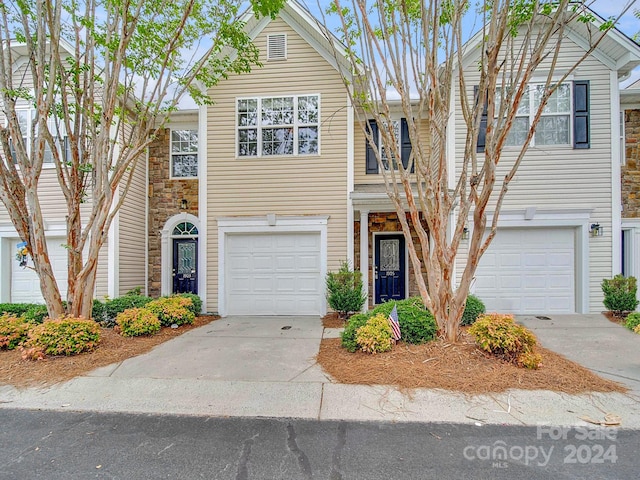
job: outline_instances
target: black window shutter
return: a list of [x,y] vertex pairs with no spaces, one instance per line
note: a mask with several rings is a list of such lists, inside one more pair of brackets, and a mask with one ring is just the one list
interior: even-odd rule
[[[366,150],[366,174],[378,174],[378,163],[375,151],[370,144],[369,140],[365,138]],[[378,146],[379,138],[378,128],[377,124],[375,120],[369,120],[368,126],[371,134],[374,140],[376,147]]]
[[586,149],[590,148],[590,123],[589,100],[589,80],[582,80],[578,81],[574,81],[574,109],[573,107],[574,122],[573,149]]
[[[483,112],[481,117],[478,135],[476,152],[481,153],[485,151],[487,122],[488,117],[487,112],[487,104],[484,100],[484,105]],[[478,94],[479,96],[479,87],[474,85],[474,96],[475,102],[479,101]]]
[[[401,120],[401,158],[403,167],[406,169],[408,165],[412,148],[408,125],[407,119],[403,118]],[[411,173],[414,173],[415,169],[415,160],[411,167]]]

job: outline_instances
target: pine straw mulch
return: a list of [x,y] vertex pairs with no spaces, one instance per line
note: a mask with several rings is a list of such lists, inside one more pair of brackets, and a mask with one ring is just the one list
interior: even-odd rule
[[336,312],[330,312],[322,318],[323,328],[344,328],[346,325],[346,319],[342,318]]
[[545,348],[538,347],[537,351],[543,356],[543,365],[537,370],[519,368],[490,355],[477,348],[473,340],[467,333],[463,333],[460,344],[449,344],[440,339],[422,345],[411,345],[400,342],[389,352],[372,355],[361,352],[349,353],[340,346],[340,339],[322,339],[317,361],[335,381],[346,384],[391,385],[404,389],[425,388],[443,389],[469,394],[497,393],[512,389],[535,390],[548,390],[570,394],[578,394],[590,392],[627,392],[628,388],[615,382],[601,378],[587,369]]
[[153,336],[123,337],[109,328],[101,328],[99,345],[94,351],[73,356],[46,357],[44,360],[34,361],[22,359],[20,350],[0,351],[0,384],[9,384],[17,387],[46,386],[69,380],[86,373],[97,368],[122,361],[150,351],[154,347],[186,332],[207,324],[219,318],[215,316],[198,316],[192,325],[184,325],[177,328],[163,327],[159,333]]

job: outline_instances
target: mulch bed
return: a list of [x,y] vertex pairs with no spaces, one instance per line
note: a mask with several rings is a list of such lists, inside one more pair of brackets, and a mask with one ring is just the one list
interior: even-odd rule
[[195,328],[205,325],[219,318],[215,316],[198,316],[192,325],[184,325],[174,329],[164,326],[159,333],[152,336],[124,337],[108,328],[101,328],[99,346],[94,351],[74,356],[47,357],[43,360],[35,361],[21,359],[21,354],[18,350],[6,351],[0,351],[0,384],[8,384],[21,387],[50,385],[68,380],[84,374],[94,369],[124,360],[147,352],[156,346]]
[[322,318],[323,328],[341,328],[345,327],[346,323],[346,319],[340,318],[338,313],[332,312],[326,315]]
[[617,315],[610,311],[603,311],[602,314],[604,316],[610,321],[617,324],[624,326],[625,324],[627,314],[621,315]]
[[373,385],[392,385],[402,389],[433,388],[449,390],[470,394],[481,394],[503,392],[509,389],[540,390],[549,390],[571,394],[578,394],[590,392],[627,392],[627,388],[615,382],[601,378],[585,368],[549,350],[540,347],[536,350],[543,356],[543,365],[537,370],[524,369],[505,362],[480,350],[468,334],[463,333],[460,343],[451,344],[439,339],[424,345],[411,345],[400,342],[389,352],[372,355],[361,352],[349,353],[340,346],[340,339],[322,339],[317,362],[339,383]]

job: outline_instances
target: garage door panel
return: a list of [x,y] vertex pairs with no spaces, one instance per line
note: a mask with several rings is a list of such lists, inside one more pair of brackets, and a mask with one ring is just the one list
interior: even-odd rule
[[[40,284],[38,276],[32,269],[20,267],[17,261],[11,261],[11,301],[18,303],[45,303],[40,288]],[[67,240],[63,237],[54,237],[47,239],[47,244],[50,260],[60,291],[62,297],[66,299],[68,274],[67,263],[67,250],[62,246]],[[11,245],[12,251],[16,251],[19,240],[14,240]]]
[[[320,235],[316,233],[298,233],[264,234],[228,234],[225,240],[226,250],[225,270],[226,274],[225,288],[228,314],[293,315],[316,315],[320,314],[323,285],[320,278]],[[243,288],[239,289],[237,278],[242,278],[244,282]],[[246,259],[241,261],[240,269],[236,268],[236,259]]]
[[507,313],[575,313],[575,276],[574,229],[564,228],[516,228],[499,230],[493,242],[479,264],[476,277],[475,293],[485,302],[488,311],[495,311]]

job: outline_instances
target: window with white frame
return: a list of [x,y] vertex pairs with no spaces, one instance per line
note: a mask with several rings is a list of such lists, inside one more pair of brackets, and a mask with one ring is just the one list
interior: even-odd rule
[[[37,134],[37,126],[34,132],[34,124],[37,118],[37,113],[35,109],[27,108],[22,109],[16,109],[16,113],[23,142],[27,150],[27,154],[31,154],[32,135]],[[55,117],[50,117],[47,121],[49,131],[53,137],[56,145],[61,155],[63,160],[68,156],[67,147],[67,138],[64,129],[64,125],[60,122],[56,122]],[[54,156],[49,144],[45,142],[45,149],[44,153],[43,164],[54,164]]]
[[171,177],[176,178],[192,178],[198,176],[198,131],[195,129],[171,129]]
[[[572,108],[570,83],[562,83],[550,96],[543,110],[534,135],[532,145],[542,146],[547,145],[571,145],[571,122]],[[528,90],[524,93],[511,129],[506,140],[506,146],[522,146],[526,140],[530,126],[542,100],[545,90],[545,85],[531,85]]]
[[290,96],[237,99],[237,152],[239,157],[256,156],[293,155],[310,155],[319,153],[319,95],[313,95]]
[[[385,170],[389,170],[389,164],[393,165],[393,170],[398,170],[397,162],[395,156],[393,152],[388,152],[384,145],[383,136],[386,132],[378,131],[379,135],[378,144],[383,165]],[[399,145],[401,142],[401,123],[399,119],[390,120],[390,124],[385,122],[384,128],[389,128],[389,124],[393,129],[394,137]]]

